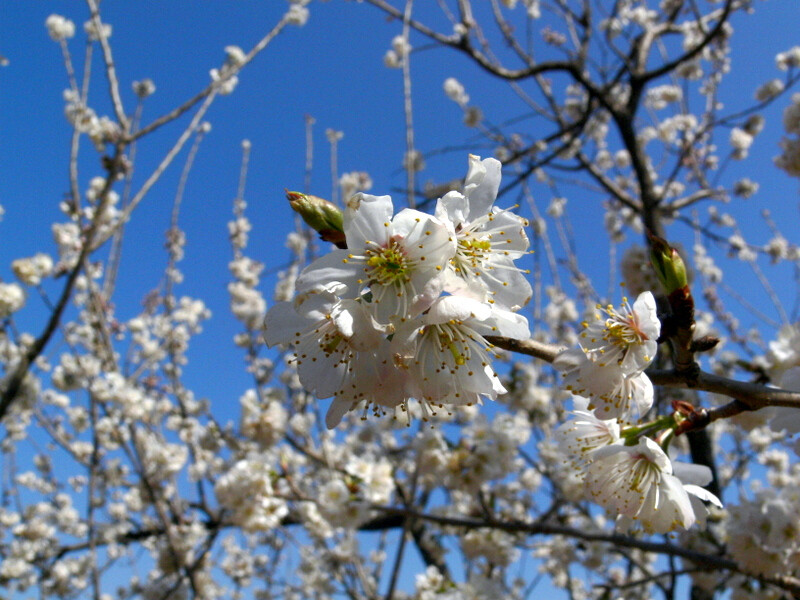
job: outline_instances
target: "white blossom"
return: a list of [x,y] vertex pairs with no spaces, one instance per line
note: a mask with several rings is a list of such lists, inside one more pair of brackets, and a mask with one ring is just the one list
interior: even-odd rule
[[592,453],[592,461],[587,467],[585,479],[588,497],[603,506],[612,514],[638,521],[648,533],[666,533],[680,527],[688,530],[698,519],[705,519],[705,509],[701,503],[693,503],[688,494],[721,506],[717,498],[694,483],[685,485],[674,475],[671,461],[659,446],[651,439],[643,436],[635,447],[620,444],[605,446]]
[[783,71],[800,66],[800,46],[795,46],[787,51],[777,54],[775,59],[777,67]]
[[101,37],[107,39],[111,37],[112,33],[112,25],[105,23],[100,23],[99,30],[93,18],[84,23],[84,29],[90,41],[99,41]]
[[53,262],[49,255],[42,253],[38,253],[30,258],[18,259],[12,262],[12,269],[16,277],[26,285],[39,285],[42,279],[49,276],[52,272],[53,266]]
[[73,22],[60,15],[55,14],[51,14],[46,20],[45,24],[47,28],[49,36],[54,40],[57,41],[65,40],[73,37],[75,32],[75,26]]
[[273,483],[274,456],[266,454],[252,456],[237,462],[223,475],[218,479],[214,489],[217,499],[221,505],[231,511],[233,522],[244,530],[250,532],[271,530],[279,526],[282,520],[289,512],[286,502],[275,495]]
[[412,209],[404,209],[392,217],[392,202],[389,196],[379,197],[358,193],[348,201],[344,216],[344,228],[348,249],[336,250],[316,260],[303,271],[297,282],[297,289],[302,292],[327,281],[338,281],[345,285],[348,298],[359,297],[368,292],[372,299],[364,304],[381,324],[385,324],[406,316],[417,314],[429,307],[442,291],[444,283],[442,274],[445,266],[455,252],[455,244],[445,227],[438,219]]
[[463,194],[455,191],[448,193],[437,202],[435,215],[446,224],[456,242],[456,251],[446,270],[445,289],[453,294],[466,295],[482,301],[495,302],[502,307],[516,311],[526,304],[531,294],[531,288],[522,270],[514,265],[514,261],[526,254],[529,243],[524,231],[527,222],[510,212],[492,207],[500,184],[501,164],[494,158],[481,159],[472,154]]
[[785,86],[782,80],[776,78],[769,81],[757,88],[755,95],[755,99],[761,102],[765,102],[774,98],[781,94],[784,90]]
[[443,86],[446,95],[451,100],[462,106],[468,105],[469,97],[465,90],[464,86],[456,79],[452,77],[445,79]]
[[25,302],[25,292],[18,284],[12,283],[0,283],[0,319],[5,318],[22,308]]
[[392,342],[394,359],[410,373],[413,385],[419,389],[418,398],[428,404],[474,404],[484,396],[492,399],[506,391],[492,366],[491,347],[482,336],[499,335],[517,339],[526,339],[529,335],[527,323],[524,317],[511,312],[502,310],[466,297],[445,296],[438,299],[424,316],[415,321],[409,321],[398,329]]

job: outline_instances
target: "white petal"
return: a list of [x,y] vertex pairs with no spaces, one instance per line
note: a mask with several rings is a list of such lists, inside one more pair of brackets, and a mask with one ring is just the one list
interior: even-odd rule
[[702,500],[713,504],[722,509],[723,506],[720,500],[717,496],[705,489],[699,486],[685,483],[684,488],[686,492]]
[[339,282],[346,286],[349,294],[354,296],[359,290],[358,279],[363,276],[363,266],[348,261],[349,251],[337,249],[315,260],[302,271],[296,282],[297,291],[302,292],[310,290],[316,286],[327,284],[333,282]]
[[466,197],[460,193],[455,191],[451,191],[437,201],[434,215],[443,222],[450,222],[454,228],[467,222],[469,211],[469,205]]
[[393,211],[393,204],[390,196],[376,196],[360,193],[353,196],[347,203],[343,218],[345,235],[349,249],[359,252],[371,242],[383,245],[387,242],[390,236],[391,222]]
[[268,346],[272,347],[277,344],[288,344],[294,341],[296,337],[296,333],[304,330],[308,325],[308,321],[299,316],[290,302],[280,302],[271,307],[266,315],[264,325],[264,339]]
[[481,161],[479,157],[470,154],[468,172],[465,180],[464,195],[469,199],[470,213],[469,219],[473,220],[478,216],[486,214],[496,199],[501,179],[502,164],[494,158],[488,158]]
[[470,298],[455,296],[442,296],[432,305],[428,313],[425,315],[424,322],[428,324],[437,324],[444,323],[452,319],[460,320],[464,321],[473,318],[480,320],[485,320],[491,316],[492,310],[489,305]]
[[[660,336],[660,322],[657,316],[657,307],[655,299],[651,292],[647,291],[640,294],[634,304],[633,309],[637,316],[637,321],[641,331],[647,335],[649,339],[654,342]],[[655,351],[651,352],[654,356]]]
[[326,414],[325,422],[328,429],[333,429],[340,423],[343,417],[352,407],[352,403],[342,399],[334,398]]
[[692,484],[696,486],[702,486],[706,485],[712,481],[713,477],[711,469],[707,466],[680,462],[672,462],[673,468],[673,474],[681,480],[685,484]]

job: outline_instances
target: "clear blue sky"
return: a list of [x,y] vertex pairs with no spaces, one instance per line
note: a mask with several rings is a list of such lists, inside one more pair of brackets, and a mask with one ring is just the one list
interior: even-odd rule
[[[231,337],[240,329],[228,310],[228,263],[231,257],[226,227],[237,185],[241,140],[252,140],[252,156],[246,195],[253,227],[248,254],[274,270],[289,257],[282,241],[293,223],[282,190],[302,188],[305,150],[304,114],[316,118],[313,193],[330,195],[329,157],[324,132],[329,127],[345,132],[340,144],[339,171],[366,170],[374,180],[373,194],[388,193],[406,183],[400,165],[405,148],[401,73],[384,67],[382,57],[401,28],[367,5],[334,0],[327,3],[312,2],[310,22],[303,28],[290,27],[240,75],[240,83],[233,95],[219,98],[207,117],[214,127],[200,150],[185,194],[181,223],[189,240],[182,269],[187,279],[177,293],[203,298],[215,314],[191,351],[186,377],[200,397],[209,397],[222,419],[238,417],[238,398],[251,383]],[[68,86],[58,45],[48,38],[43,22],[51,12],[74,19],[80,33],[69,43],[80,71],[83,51],[82,25],[89,13],[82,2],[53,0],[46,2],[5,1],[0,10],[0,51],[11,63],[0,70],[0,203],[7,211],[0,225],[0,278],[11,281],[10,260],[40,251],[56,253],[49,226],[64,219],[57,206],[68,188],[67,165],[70,130],[63,113],[62,91]],[[287,8],[286,1],[184,0],[123,2],[108,0],[102,4],[104,19],[114,27],[112,42],[126,108],[134,110],[131,81],[152,77],[158,90],[147,102],[144,123],[170,109],[207,85],[209,69],[222,64],[225,45],[236,44],[247,50],[275,24]],[[467,151],[487,155],[485,146],[470,147],[473,132],[462,126],[462,114],[441,90],[445,78],[455,75],[488,116],[497,123],[521,110],[496,95],[497,84],[453,52],[435,48],[412,58],[417,145],[424,153],[448,146],[463,146],[465,150],[431,157],[421,180],[447,181],[464,175]],[[757,2],[754,17],[737,16],[732,74],[720,98],[733,106],[749,101],[757,85],[782,74],[774,67],[774,54],[800,43],[800,4],[795,0]],[[119,319],[134,317],[144,294],[159,285],[166,259],[163,244],[182,161],[178,160],[137,210],[129,227],[117,303]],[[771,207],[789,235],[798,233],[798,183],[771,166],[781,133],[780,116],[785,100],[767,111],[767,127],[753,146],[746,171],[728,176],[748,175],[761,181],[761,190],[748,209],[755,223],[761,207]],[[180,132],[174,124],[141,143],[136,181],[140,182]],[[599,223],[576,220],[580,255],[596,254]],[[100,115],[109,111],[99,60],[95,60],[91,104]],[[18,320],[23,329],[38,334],[44,309],[33,296]],[[85,190],[91,177],[102,173],[95,153],[87,148],[82,160],[81,190]],[[777,285],[785,301],[795,297],[789,270]],[[570,197],[569,209],[596,207],[600,199]],[[756,223],[754,241],[765,241],[764,228]],[[420,10],[428,11],[434,2],[419,0]],[[541,189],[540,206],[546,207],[550,197]],[[262,287],[270,301],[272,277]],[[600,276],[597,288],[603,293],[608,286]],[[54,295],[61,282],[46,287]],[[597,265],[607,263],[601,249]],[[424,45],[415,35],[412,45]]]

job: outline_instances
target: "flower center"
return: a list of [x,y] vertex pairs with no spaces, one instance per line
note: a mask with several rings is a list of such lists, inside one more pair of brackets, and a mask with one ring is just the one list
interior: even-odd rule
[[438,351],[443,354],[448,351],[453,358],[454,365],[465,365],[471,354],[469,346],[466,342],[465,336],[460,333],[455,326],[448,324],[440,324],[425,327],[422,332],[422,336],[428,336],[432,337],[436,340]]
[[606,334],[603,336],[608,340],[617,345],[624,346],[635,344],[640,344],[649,339],[647,335],[640,329],[635,317],[633,314],[625,316],[619,314],[609,308],[609,314],[610,318],[606,320]]
[[374,249],[369,249],[365,252],[367,257],[366,262],[370,279],[371,279],[382,285],[388,285],[399,281],[408,280],[408,275],[411,267],[411,263],[404,251],[397,241],[392,239],[387,246]]
[[491,242],[487,239],[478,239],[470,237],[466,237],[458,240],[457,252],[455,258],[456,266],[461,266],[457,263],[467,263],[475,267],[483,262],[491,251]]

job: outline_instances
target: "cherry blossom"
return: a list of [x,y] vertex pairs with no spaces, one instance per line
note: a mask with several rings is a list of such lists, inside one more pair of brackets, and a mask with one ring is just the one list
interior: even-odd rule
[[529,242],[524,230],[527,222],[509,211],[493,209],[493,204],[499,189],[501,174],[501,163],[492,157],[481,161],[479,157],[470,154],[468,173],[466,177],[463,194],[455,191],[449,192],[437,202],[435,215],[448,226],[456,240],[457,247],[446,274],[446,290],[455,294],[468,295],[482,301],[496,302],[506,308],[517,310],[527,303],[531,295],[531,287],[522,270],[514,265],[513,261],[523,256],[527,250]]
[[485,335],[498,335],[522,339],[529,336],[527,320],[516,313],[496,308],[469,298],[457,296],[443,296],[437,300],[424,315],[397,330],[392,342],[395,355],[403,368],[408,370],[425,404],[470,404],[479,402],[482,396],[493,398],[506,391],[492,365],[492,346],[484,339]]
[[648,533],[665,533],[680,527],[686,529],[692,526],[698,518],[688,494],[692,494],[721,506],[720,502],[715,496],[693,484],[685,485],[673,473],[671,461],[657,443],[643,436],[635,446],[617,444],[598,449],[592,456],[592,461],[586,469],[586,483],[588,496],[594,501],[608,509],[614,515],[620,515],[639,522]]
[[392,218],[393,205],[390,197],[357,194],[348,201],[344,216],[344,229],[347,242],[347,250],[336,250],[316,260],[303,271],[297,282],[298,291],[304,291],[315,285],[336,280],[346,286],[346,295],[352,299],[369,294],[367,305],[379,323],[387,324],[421,312],[429,307],[443,290],[443,270],[455,252],[455,243],[443,224],[434,217],[412,209],[403,209]]

